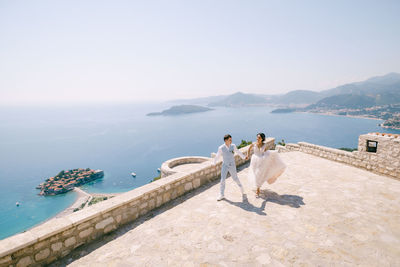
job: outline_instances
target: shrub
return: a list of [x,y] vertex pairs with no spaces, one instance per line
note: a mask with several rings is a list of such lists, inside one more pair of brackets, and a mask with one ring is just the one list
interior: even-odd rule
[[157,175],[159,176],[153,178],[151,181],[151,182],[159,180],[161,178],[161,174]]
[[252,141],[246,141],[242,139],[241,142],[237,147],[239,149],[243,147],[245,147],[252,144]]

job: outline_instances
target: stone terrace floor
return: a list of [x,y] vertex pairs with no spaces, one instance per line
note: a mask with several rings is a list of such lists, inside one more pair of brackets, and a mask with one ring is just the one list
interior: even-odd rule
[[58,266],[217,266],[352,266],[400,266],[400,181],[342,164],[299,152],[291,152],[280,154],[289,167],[274,185],[264,185],[261,198],[255,198],[254,193],[248,186],[247,178],[248,168],[242,166],[239,176],[246,190],[247,196],[243,198],[236,184],[229,177],[226,187],[227,200],[218,202],[219,183],[214,182],[184,196],[154,211],[150,214],[122,228],[98,241],[80,249],[53,265]]

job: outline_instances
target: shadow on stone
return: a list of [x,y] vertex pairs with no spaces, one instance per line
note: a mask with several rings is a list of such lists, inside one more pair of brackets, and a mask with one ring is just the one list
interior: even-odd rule
[[306,205],[303,201],[303,197],[295,195],[280,195],[275,192],[266,189],[260,191],[260,198],[264,199],[264,200],[259,208],[250,203],[249,202],[246,194],[243,195],[242,202],[235,202],[228,199],[222,199],[226,202],[230,204],[238,207],[246,211],[258,213],[256,214],[264,216],[268,215],[264,211],[267,202],[271,202],[282,205],[286,205],[294,208],[298,208],[302,205]]
[[281,195],[277,194],[277,193],[267,189],[260,191],[260,198],[264,199],[267,202],[271,202],[282,205],[286,205],[294,208],[298,208],[302,205],[306,205],[303,201],[303,197],[295,195],[285,195],[287,194]]
[[258,213],[256,214],[264,216],[268,215],[264,212],[266,201],[263,201],[263,202],[259,208],[254,206],[253,204],[249,203],[248,199],[246,194],[244,194],[242,200],[242,202],[235,202],[228,199],[222,199],[226,202],[230,204],[238,207],[241,208],[246,211]]

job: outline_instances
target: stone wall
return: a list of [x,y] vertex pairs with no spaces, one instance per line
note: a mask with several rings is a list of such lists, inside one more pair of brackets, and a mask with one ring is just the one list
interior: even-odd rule
[[163,178],[169,175],[177,173],[179,171],[174,170],[173,168],[179,165],[186,164],[200,163],[211,160],[209,159],[211,158],[194,156],[190,156],[188,157],[181,157],[168,160],[162,164],[161,169],[161,178]]
[[[288,144],[284,147],[278,145],[278,150],[282,152],[295,151],[299,151],[321,157],[331,160],[340,162],[366,169],[370,171],[400,179],[400,136],[398,139],[395,135],[379,134],[365,134],[359,136],[358,149],[357,151],[349,152],[341,150],[312,144],[304,142],[300,142],[297,144]],[[367,152],[367,141],[373,141],[377,142],[377,152]]]
[[[192,172],[188,174],[180,173],[171,174],[164,178],[117,196],[61,218],[56,218],[29,230],[0,241],[0,266],[32,266],[45,265],[67,255],[76,248],[99,238],[125,224],[133,221],[152,210],[198,187],[218,178],[220,174],[221,162],[213,166],[210,159],[193,167]],[[239,166],[247,162],[236,155],[236,164]],[[273,146],[274,138],[268,138],[269,147]],[[240,150],[246,154],[248,146]]]

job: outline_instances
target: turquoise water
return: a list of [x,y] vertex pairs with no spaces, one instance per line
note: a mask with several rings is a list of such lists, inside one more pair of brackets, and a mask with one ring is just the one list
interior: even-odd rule
[[[331,147],[357,147],[358,136],[363,133],[379,131],[383,132],[400,133],[400,131],[383,129],[378,126],[379,121],[373,120],[302,113],[270,114],[271,109],[263,107],[239,108],[220,108],[209,112],[171,117],[146,117],[145,113],[162,110],[168,106],[159,104],[133,105],[109,105],[65,108],[61,107],[35,108],[0,108],[0,239],[25,230],[55,215],[73,203],[76,197],[74,192],[56,196],[38,196],[39,191],[34,188],[45,179],[56,174],[61,170],[84,168],[102,169],[105,173],[104,178],[82,187],[89,192],[124,192],[145,184],[158,175],[157,170],[164,161],[174,157],[193,155],[208,156],[222,143],[222,136],[227,133],[232,134],[234,143],[240,143],[241,139],[254,140],[256,133],[262,131],[278,140],[283,139],[287,142],[296,142],[303,141]],[[130,172],[136,172],[136,179],[130,176]],[[17,201],[22,204],[18,207],[14,205]]]

